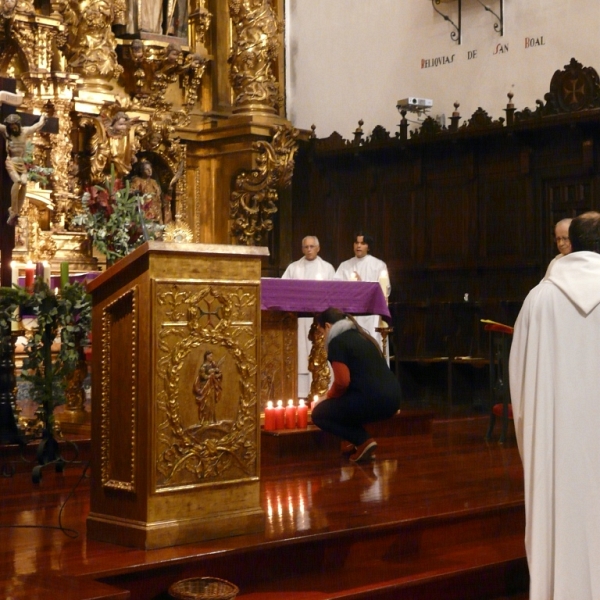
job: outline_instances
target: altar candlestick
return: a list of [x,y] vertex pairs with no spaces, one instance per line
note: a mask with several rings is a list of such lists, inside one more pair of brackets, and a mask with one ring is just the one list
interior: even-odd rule
[[13,316],[11,320],[11,331],[18,331],[19,329],[20,313],[20,308],[18,305],[13,312]]
[[297,410],[294,404],[292,399],[290,399],[286,408],[285,409],[285,429],[296,429],[296,414]]
[[276,429],[276,415],[274,406],[272,401],[268,401],[264,413],[264,427],[265,431],[272,431]]
[[51,269],[50,264],[48,261],[44,261],[43,264],[43,280],[49,287],[51,283]]
[[[11,265],[11,283],[13,287],[19,283],[19,274],[18,263],[12,260]],[[14,309],[13,317],[11,320],[11,331],[17,331],[19,327],[20,310],[18,306]]]
[[283,406],[283,401],[278,399],[277,404],[275,409],[276,423],[276,429],[285,429],[285,409]]
[[61,262],[60,265],[60,286],[62,290],[69,282],[69,263],[67,262]]
[[12,286],[19,285],[19,267],[17,262],[13,261],[11,263],[11,282]]
[[381,272],[379,276],[379,283],[383,293],[387,300],[389,296],[390,292],[390,281],[388,271],[384,269]]
[[318,395],[314,395],[313,398],[313,400],[311,404],[311,409],[314,409],[317,404],[319,399]]
[[28,262],[25,267],[25,287],[28,292],[33,292],[35,268],[32,262]]
[[297,410],[297,425],[299,429],[307,429],[308,421],[308,407],[303,399],[299,399],[299,404]]

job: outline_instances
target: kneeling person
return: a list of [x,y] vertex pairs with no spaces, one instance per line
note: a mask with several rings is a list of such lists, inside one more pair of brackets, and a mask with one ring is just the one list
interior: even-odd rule
[[336,435],[349,442],[350,461],[369,461],[377,445],[364,428],[365,424],[390,418],[397,412],[400,406],[401,390],[398,380],[389,368],[378,344],[368,333],[357,324],[354,318],[335,308],[330,308],[316,316],[317,325],[324,330],[328,359],[332,366],[334,381],[325,398],[319,401],[312,409],[312,422],[320,428]]

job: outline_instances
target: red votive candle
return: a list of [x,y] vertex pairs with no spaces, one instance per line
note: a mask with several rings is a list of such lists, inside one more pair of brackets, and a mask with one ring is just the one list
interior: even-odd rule
[[297,427],[301,429],[306,429],[308,424],[308,407],[303,399],[299,399],[299,405],[297,409]]
[[35,268],[32,262],[28,262],[25,267],[25,288],[29,293],[33,292],[34,280]]
[[275,413],[276,420],[275,421],[276,425],[276,429],[285,429],[285,409],[283,406],[283,401],[278,399],[276,408],[274,409]]
[[276,415],[274,407],[272,401],[268,401],[264,413],[264,429],[267,431],[272,431],[276,429]]
[[290,399],[286,408],[285,409],[285,429],[296,429],[296,406],[294,406],[292,398]]

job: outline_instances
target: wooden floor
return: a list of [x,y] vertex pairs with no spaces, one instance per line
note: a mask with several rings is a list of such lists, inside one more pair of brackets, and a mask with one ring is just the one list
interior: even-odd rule
[[293,600],[347,598],[480,600],[527,599],[527,571],[523,544],[524,526],[522,469],[513,434],[504,446],[483,441],[488,418],[475,417],[434,422],[432,433],[380,439],[376,459],[368,465],[355,465],[338,455],[275,465],[262,464],[262,503],[267,517],[264,533],[168,548],[145,552],[86,539],[85,521],[89,508],[89,481],[82,465],[68,466],[62,474],[47,468],[40,483],[34,485],[28,472],[0,479],[0,598],[58,598],[65,600],[118,598],[147,599],[168,598],[168,586],[186,577],[215,576],[230,580],[240,587],[239,599]]

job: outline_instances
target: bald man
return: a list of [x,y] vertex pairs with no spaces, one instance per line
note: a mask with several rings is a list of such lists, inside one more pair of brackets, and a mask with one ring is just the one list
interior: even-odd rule
[[[300,259],[291,263],[283,274],[281,279],[314,280],[330,280],[334,278],[335,271],[333,266],[319,257],[320,245],[317,236],[306,236],[302,241],[302,251],[304,256]],[[312,376],[308,368],[308,359],[312,346],[308,336],[313,320],[312,318],[300,317],[298,321],[298,398],[309,398]]]
[[545,279],[550,275],[551,271],[557,260],[571,253],[572,248],[569,236],[569,229],[572,219],[570,218],[566,218],[557,222],[555,226],[555,240],[559,254],[552,259],[547,268],[544,278]]

